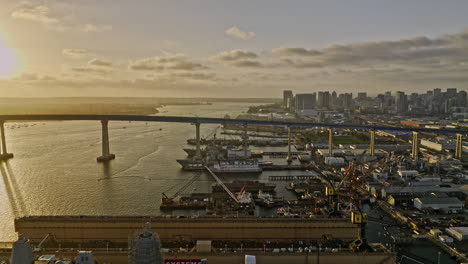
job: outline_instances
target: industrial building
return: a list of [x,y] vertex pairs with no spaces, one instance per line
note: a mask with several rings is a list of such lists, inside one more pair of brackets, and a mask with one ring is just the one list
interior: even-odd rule
[[447,233],[448,234],[459,241],[466,240],[468,237],[468,227],[449,227],[451,228],[446,228],[445,230]]
[[453,197],[425,197],[423,198],[415,198],[414,201],[414,207],[420,210],[440,210],[448,212],[458,212],[464,209],[464,203],[457,198]]

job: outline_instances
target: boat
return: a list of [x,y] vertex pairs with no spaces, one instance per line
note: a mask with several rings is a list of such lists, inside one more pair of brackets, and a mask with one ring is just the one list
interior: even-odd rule
[[268,193],[265,193],[260,190],[258,193],[257,199],[254,201],[261,206],[269,208],[277,207],[282,206],[284,205],[284,201],[282,198],[276,197],[272,197],[274,196]]
[[203,170],[205,169],[205,165],[203,161],[190,159],[178,159],[177,162],[182,166],[183,170]]
[[258,173],[262,172],[262,168],[261,168],[256,160],[234,160],[232,161],[219,161],[215,163],[210,168],[213,172],[218,173]]
[[[274,192],[276,187],[276,184],[271,183],[267,183],[256,181],[235,181],[231,182],[225,182],[223,183],[229,190],[233,192],[240,189],[244,186],[246,187],[246,191],[253,193],[257,193],[259,191],[265,192],[267,193]],[[225,191],[221,185],[216,183],[211,186],[212,190],[212,192],[223,192]]]

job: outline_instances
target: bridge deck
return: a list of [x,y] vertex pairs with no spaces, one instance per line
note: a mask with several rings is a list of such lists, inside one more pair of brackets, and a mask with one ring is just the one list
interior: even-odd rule
[[253,120],[243,119],[227,119],[221,118],[199,117],[175,116],[161,116],[125,115],[0,115],[0,120],[5,121],[43,121],[88,120],[130,121],[157,122],[193,123],[210,124],[226,124],[249,125],[267,125],[278,126],[301,127],[343,128],[350,129],[375,130],[409,132],[423,132],[434,133],[457,134],[461,134],[468,135],[468,130],[452,129],[439,129],[417,128],[396,127],[361,125],[329,124],[325,123],[286,121]]

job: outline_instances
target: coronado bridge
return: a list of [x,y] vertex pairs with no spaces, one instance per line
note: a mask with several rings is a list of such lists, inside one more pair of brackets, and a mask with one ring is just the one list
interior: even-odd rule
[[[333,129],[349,129],[366,130],[370,131],[370,154],[374,156],[374,149],[375,131],[388,131],[409,132],[413,133],[413,145],[412,156],[417,155],[418,149],[418,133],[423,132],[427,133],[448,134],[455,134],[457,139],[455,158],[461,158],[463,136],[468,134],[468,130],[454,129],[434,129],[413,127],[395,127],[376,125],[333,124],[325,123],[318,123],[302,121],[282,121],[260,120],[219,118],[205,117],[170,116],[122,115],[0,115],[0,126],[2,151],[0,155],[0,159],[8,159],[13,157],[13,154],[7,152],[4,124],[5,122],[38,121],[100,121],[102,125],[102,156],[98,157],[98,161],[105,161],[115,158],[115,155],[109,153],[108,121],[130,121],[153,122],[161,122],[184,123],[195,124],[196,128],[197,150],[198,155],[200,151],[200,124],[242,125],[246,127],[249,125],[264,125],[288,127],[289,134],[288,139],[288,150],[290,153],[291,143],[291,134],[289,128],[294,127],[306,127],[327,128],[329,131],[329,150],[331,154],[333,135]],[[247,128],[244,132],[247,133]]]

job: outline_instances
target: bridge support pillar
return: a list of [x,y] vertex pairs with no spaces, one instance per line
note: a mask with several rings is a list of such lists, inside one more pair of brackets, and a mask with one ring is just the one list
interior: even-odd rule
[[413,132],[412,145],[412,151],[411,155],[414,160],[417,160],[418,158],[419,149],[419,145],[418,132]]
[[13,158],[13,154],[7,152],[6,139],[5,131],[4,126],[4,121],[0,121],[0,125],[1,141],[1,149],[0,160],[7,160],[11,158]]
[[288,153],[286,159],[288,163],[291,163],[292,162],[291,149],[291,127],[289,126],[287,127],[288,133]]
[[371,156],[375,156],[375,130],[370,130],[370,154]]
[[200,123],[195,123],[196,131],[196,150],[195,159],[197,160],[201,160],[202,156],[201,154],[200,143]]
[[244,154],[244,158],[247,158],[248,150],[248,137],[247,128],[247,124],[244,124],[244,128],[243,143]]
[[109,146],[108,126],[108,120],[101,120],[102,130],[102,156],[101,156],[97,158],[97,162],[106,162],[115,159],[115,155],[110,153]]
[[463,135],[461,134],[456,134],[456,145],[455,154],[455,158],[460,160],[462,159],[463,145]]
[[333,129],[331,128],[328,129],[329,134],[328,151],[330,157],[333,156]]

